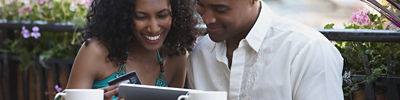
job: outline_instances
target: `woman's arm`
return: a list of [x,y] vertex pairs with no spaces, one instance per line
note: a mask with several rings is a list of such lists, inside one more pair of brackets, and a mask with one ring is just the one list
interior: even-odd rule
[[165,61],[165,65],[164,67],[165,71],[165,75],[168,86],[172,87],[183,88],[184,86],[185,81],[186,77],[186,64],[188,57],[189,53],[187,51],[185,55],[183,55],[170,57]]
[[106,58],[107,50],[103,47],[101,45],[98,41],[99,40],[92,39],[89,44],[84,43],[80,49],[76,57],[72,68],[67,86],[67,88],[92,88],[93,81],[99,76],[97,73],[101,72],[104,67],[106,62]]
[[[107,49],[103,46],[102,46],[98,40],[94,39],[92,39],[89,44],[85,45],[85,43],[83,44],[78,53],[75,59],[71,72],[67,86],[67,88],[92,88],[93,81],[97,79],[101,79],[109,74],[114,72],[113,70],[109,70],[109,69],[113,69],[113,64],[107,60],[107,53],[108,55]],[[117,85],[101,88],[104,90],[104,100],[111,100],[113,95],[114,96],[118,93]]]

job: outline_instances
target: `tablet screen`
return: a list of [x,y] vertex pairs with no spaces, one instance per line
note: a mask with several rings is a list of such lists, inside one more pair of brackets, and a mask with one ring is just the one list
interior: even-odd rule
[[129,84],[120,84],[119,87],[119,95],[120,97],[124,97],[127,100],[177,100],[177,98],[181,95],[186,95],[187,93],[190,89],[173,88],[169,87],[150,86],[148,85]]

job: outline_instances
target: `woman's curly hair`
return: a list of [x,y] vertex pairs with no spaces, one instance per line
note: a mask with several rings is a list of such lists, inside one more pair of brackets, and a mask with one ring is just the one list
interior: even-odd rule
[[[86,43],[92,38],[96,38],[107,48],[109,53],[107,58],[115,64],[122,64],[126,62],[127,56],[126,52],[130,49],[129,46],[132,43],[136,41],[136,39],[133,33],[134,27],[135,26],[133,21],[134,17],[135,0],[93,0],[88,12],[87,17],[87,22],[83,33],[83,37]],[[170,56],[182,55],[186,53],[186,50],[191,50],[192,47],[195,40],[195,36],[197,35],[198,31],[195,27],[199,21],[194,17],[195,11],[195,5],[194,0],[168,0],[171,6],[172,12],[172,23],[171,28],[163,44],[163,49],[168,52],[163,53]]]

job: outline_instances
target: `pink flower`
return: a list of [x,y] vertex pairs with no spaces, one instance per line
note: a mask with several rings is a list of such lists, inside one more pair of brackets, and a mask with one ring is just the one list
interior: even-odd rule
[[40,4],[47,3],[49,1],[47,0],[38,0],[36,1]]
[[10,4],[14,3],[14,0],[8,0],[9,5]]
[[369,18],[368,14],[370,14],[370,11],[366,9],[363,9],[356,12],[353,12],[353,16],[352,14],[350,21],[351,19],[351,22],[356,24],[360,26],[361,25],[367,25],[371,24],[370,18]]
[[71,5],[70,6],[69,10],[73,12],[74,12],[77,7],[78,9],[77,3],[78,5],[77,1],[73,1]]
[[62,89],[59,85],[55,85],[54,88],[55,88],[57,92],[61,92],[62,90]]
[[53,3],[51,1],[48,6],[48,8],[52,8],[53,7]]
[[35,26],[32,28],[32,31],[37,32],[39,31],[39,27]]
[[35,26],[32,28],[32,33],[30,35],[36,39],[40,37],[41,35],[39,32],[39,27]]
[[29,29],[28,31],[24,25],[22,28],[22,29],[21,33],[25,39],[30,37],[31,35],[29,33]]
[[21,17],[22,13],[23,15],[25,11],[25,9],[26,8],[22,7],[18,9],[18,12]]
[[32,6],[24,6],[20,8],[19,7],[18,12],[20,16],[27,13],[31,13],[32,11]]
[[91,2],[91,0],[80,0],[79,4],[80,4],[87,8],[88,7],[90,6]]

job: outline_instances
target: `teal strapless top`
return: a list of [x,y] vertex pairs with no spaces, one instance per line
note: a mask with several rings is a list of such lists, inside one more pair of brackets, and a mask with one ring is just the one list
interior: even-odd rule
[[[108,83],[108,81],[112,80],[121,76],[125,74],[126,74],[126,64],[122,64],[117,72],[114,73],[109,76],[103,80],[95,80],[92,85],[92,89],[104,88],[105,87],[109,86]],[[155,86],[167,87],[168,86],[165,80],[164,73],[162,67],[162,59],[158,51],[157,52],[157,59],[159,60],[160,64],[160,69],[161,71],[159,76],[156,81]],[[113,96],[112,100],[117,100],[118,97],[117,96]]]

